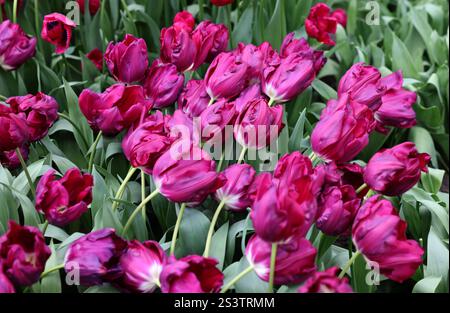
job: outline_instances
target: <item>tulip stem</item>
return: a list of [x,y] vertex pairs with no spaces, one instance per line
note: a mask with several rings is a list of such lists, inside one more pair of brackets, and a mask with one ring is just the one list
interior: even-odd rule
[[365,183],[359,187],[356,191],[356,194],[358,194],[362,192],[362,191],[368,187],[369,186]]
[[225,157],[225,152],[222,152],[221,157],[216,170],[218,172],[220,172],[222,168]]
[[212,238],[217,221],[220,214],[225,205],[225,199],[226,198],[222,199],[217,208],[213,216],[208,233],[204,251],[203,256],[208,258],[210,249]]
[[[144,170],[141,169],[141,201],[143,202],[145,199],[146,194],[145,191],[146,183],[145,178],[145,174]],[[145,204],[142,210],[142,216],[144,221],[146,221],[146,209]]]
[[232,286],[246,275],[252,271],[253,271],[253,265],[251,265],[241,272],[224,286],[220,292],[220,293],[224,293],[228,291]]
[[171,245],[170,250],[170,255],[174,255],[176,242],[180,226],[182,218],[183,217],[186,206],[186,205],[184,202],[181,206],[173,232]]
[[16,153],[18,157],[25,174],[27,180],[32,194],[34,198],[36,197],[36,193],[35,188],[26,164],[22,154],[19,147],[16,149]]
[[277,253],[277,243],[272,243],[271,256],[270,261],[270,265],[269,284],[269,290],[268,288],[269,293],[273,293],[273,289],[275,274],[276,257]]
[[345,265],[339,275],[338,278],[342,279],[348,271],[356,259],[361,253],[360,251],[356,251]]
[[198,0],[199,12],[199,20],[202,21],[203,21],[204,17],[204,4],[203,0]]
[[318,157],[313,151],[309,156],[310,159],[313,164],[318,158]]
[[45,233],[47,229],[49,224],[48,220],[46,220],[43,225],[42,227],[42,231],[41,231],[43,236],[45,236]]
[[127,15],[131,18],[131,16],[128,6],[128,2],[127,4],[126,0],[121,0],[122,6],[123,6],[125,11]]
[[276,100],[274,98],[270,98],[268,105],[270,107],[274,104]]
[[58,265],[53,267],[45,271],[40,275],[40,279],[42,279],[52,273],[61,270],[59,269],[63,269],[65,265],[64,264],[60,264]]
[[13,23],[15,24],[17,21],[17,14],[18,0],[14,0],[13,5]]
[[112,209],[113,211],[116,210],[119,204],[120,203],[116,200],[121,200],[127,184],[130,180],[134,173],[136,172],[137,168],[135,168],[132,166],[131,166],[126,176],[122,182],[115,196],[115,198],[113,201]]
[[88,172],[91,173],[92,173],[94,162],[97,146],[99,142],[102,137],[102,131],[99,131],[99,132],[92,146],[91,147],[91,152],[88,167]]
[[155,189],[152,193],[143,200],[133,212],[130,216],[123,230],[122,235],[123,236],[125,235],[132,224],[134,220],[139,213],[144,207],[145,209],[145,205],[152,200],[155,196],[159,194],[159,189]]
[[238,159],[237,164],[241,164],[243,162],[248,149],[247,147],[243,147],[243,148]]

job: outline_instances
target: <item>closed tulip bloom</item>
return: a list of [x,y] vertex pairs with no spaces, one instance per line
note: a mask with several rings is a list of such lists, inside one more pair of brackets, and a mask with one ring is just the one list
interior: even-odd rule
[[65,266],[65,271],[69,273],[74,270],[78,270],[81,285],[87,286],[100,285],[106,282],[114,280],[120,277],[122,273],[118,264],[121,256],[125,251],[127,244],[124,240],[115,234],[115,230],[111,228],[106,228],[94,231],[78,239],[71,244],[66,253],[64,262]]
[[14,113],[11,108],[4,105],[0,104],[0,138],[2,139],[0,142],[0,152],[15,150],[17,148],[21,147],[28,142],[30,135],[30,131],[25,119],[23,116],[19,116]]
[[72,30],[77,26],[74,22],[66,17],[66,16],[59,13],[53,13],[45,16],[41,33],[41,38],[50,43],[56,47],[56,54],[62,54],[69,48],[72,35]]
[[315,50],[310,46],[305,38],[298,38],[300,39],[295,38],[295,34],[296,33],[292,32],[285,36],[285,37],[280,48],[280,58],[286,58],[290,55],[305,55],[312,58],[315,61],[314,66],[317,72],[325,65],[326,59],[323,54],[323,51]]
[[171,201],[181,203],[186,203],[191,206],[197,205],[203,202],[208,195],[212,194],[218,189],[224,185],[225,181],[223,175],[216,173],[216,168],[215,163],[206,152],[193,145],[187,148],[181,147],[182,149],[171,148],[166,152],[156,161],[153,172],[154,181],[161,194]]
[[177,27],[175,25],[161,30],[160,39],[160,47],[161,45],[160,56],[161,60],[166,63],[171,63],[175,65],[180,73],[191,70],[194,66],[197,50],[196,45],[191,36],[191,32],[183,28]]
[[187,145],[192,144],[199,145],[201,141],[201,126],[199,120],[191,118],[188,114],[184,113],[182,110],[178,109],[174,113],[171,117],[170,115],[166,116],[166,123],[165,125],[170,138],[177,142],[183,142]]
[[206,72],[204,80],[206,85],[206,90],[212,99],[224,98],[229,99],[239,95],[242,90],[247,86],[247,73],[248,65],[242,62],[241,57],[234,52],[223,52],[218,55],[211,64]]
[[145,97],[144,90],[141,86],[135,85],[128,86],[120,84],[116,84],[108,88],[102,93],[96,93],[88,89],[83,90],[79,97],[79,103],[81,111],[87,119],[90,126],[95,130],[101,130],[105,136],[114,136],[124,130],[129,128],[133,123],[139,119],[143,111],[146,112],[151,109],[151,103]]
[[145,40],[141,38],[137,38],[127,33],[123,41],[116,43],[110,42],[107,47],[104,57],[108,68],[112,76],[118,81],[126,83],[141,81],[145,78],[145,74],[148,67],[148,57],[147,46]]
[[224,201],[226,208],[232,211],[240,212],[245,210],[252,205],[252,200],[250,192],[254,180],[256,176],[256,172],[252,166],[247,164],[233,164],[222,172],[226,179],[226,184],[216,191],[215,198],[219,201]]
[[210,0],[212,4],[219,7],[222,6],[228,5],[233,3],[235,1],[233,0]]
[[10,106],[13,112],[25,118],[30,132],[30,141],[37,141],[43,138],[47,135],[49,129],[58,118],[58,110],[59,106],[54,98],[45,94],[39,92],[35,95],[28,95],[9,98],[6,101]]
[[[382,133],[385,126],[392,126],[398,128],[410,128],[416,125],[416,114],[413,108],[413,105],[416,101],[417,97],[416,93],[400,89],[388,91],[382,96],[381,105],[375,113],[375,118],[381,127]],[[376,129],[380,130],[380,126]],[[388,131],[386,128],[384,132]]]
[[51,253],[50,248],[46,245],[44,237],[38,228],[30,226],[22,226],[13,221],[8,221],[9,228],[5,234],[0,237],[0,263],[3,263],[3,270],[6,275],[14,285],[29,286],[38,281],[41,274],[44,271],[45,265]]
[[[100,0],[88,0],[89,13],[92,15],[95,15],[99,9],[101,4]],[[85,10],[85,0],[77,0],[79,6],[82,14],[84,14]]]
[[29,59],[35,56],[37,39],[34,37],[28,36],[22,29],[19,24],[13,24],[8,20],[4,20],[0,25],[0,67],[7,71],[14,70],[18,68]]
[[163,293],[210,293],[219,291],[223,283],[223,275],[220,270],[215,266],[219,263],[215,259],[202,257],[195,255],[190,255],[177,260],[173,257],[170,258],[168,263],[163,267],[161,275],[161,289]]
[[[21,164],[18,156],[16,150],[12,150],[8,151],[0,151],[0,163],[1,165],[10,169],[15,169],[21,166]],[[23,158],[26,160],[28,159],[29,150],[29,146],[25,144],[25,145],[19,148]]]
[[242,145],[250,148],[261,149],[268,145],[279,136],[284,126],[282,122],[283,114],[283,109],[281,105],[277,105],[269,107],[266,100],[261,98],[248,102],[242,110],[235,121],[234,136],[237,142],[238,142]]
[[337,275],[338,275],[339,269],[336,267],[332,267],[322,272],[317,272],[311,277],[299,288],[298,292],[301,293],[354,293],[346,278],[339,279]]
[[118,281],[118,286],[128,292],[137,293],[153,293],[160,284],[160,274],[166,261],[166,256],[160,245],[154,241],[147,241],[142,243],[138,241],[134,240],[129,242],[126,251],[121,255],[119,263],[121,269],[123,273],[121,278]]
[[58,226],[62,227],[80,218],[87,210],[92,201],[93,176],[89,174],[82,174],[78,168],[72,168],[67,171],[61,179],[56,180],[54,170],[49,170],[42,176],[36,189],[36,210],[44,214],[49,223]]
[[252,44],[247,44],[239,43],[237,49],[237,53],[239,53],[242,61],[248,65],[248,69],[247,72],[249,77],[250,83],[254,83],[259,85],[264,68],[273,60],[279,60],[279,57],[277,53],[268,42],[263,42],[260,46],[256,46]]
[[331,13],[331,16],[336,19],[337,23],[341,25],[345,28],[347,24],[347,15],[345,10],[340,8],[338,8]]
[[370,188],[382,194],[390,196],[395,196],[400,195],[412,188],[419,180],[421,176],[421,172],[428,172],[427,166],[431,158],[427,153],[419,153],[416,148],[415,144],[411,142],[405,142],[389,149],[384,149],[374,154],[367,164],[364,174],[364,180]]
[[188,31],[192,31],[195,25],[195,21],[194,17],[190,12],[186,11],[181,11],[176,14],[173,20],[173,24],[177,26],[185,29]]
[[210,106],[205,109],[200,116],[201,122],[202,134],[202,138],[204,141],[217,142],[223,142],[227,140],[225,130],[226,125],[233,125],[236,117],[236,113],[235,106],[233,102],[229,102],[224,99],[222,99]]
[[366,106],[357,102],[350,101],[348,94],[344,94],[337,100],[329,100],[327,106],[322,112],[320,119],[313,130],[311,137],[311,143],[313,151],[323,159],[340,163],[346,162],[352,159],[366,147],[369,141],[369,135],[375,127],[375,123],[372,111]]
[[207,108],[210,98],[206,91],[206,87],[203,80],[189,80],[186,85],[183,91],[180,95],[178,101],[178,105],[182,110],[185,113],[192,118],[200,116],[203,111]]
[[331,11],[327,4],[323,3],[318,3],[312,7],[306,20],[305,21],[305,28],[307,33],[309,37],[317,39],[318,41],[327,45],[335,46],[335,43],[329,34],[336,34],[337,22],[336,18],[331,15]]
[[222,24],[216,24],[209,21],[203,21],[196,27],[192,34],[192,38],[196,45],[197,49],[197,53],[195,61],[194,69],[198,68],[201,65],[206,62],[211,62],[219,53],[223,52],[227,49],[229,38],[229,34],[228,30],[226,26]]
[[97,48],[95,48],[89,52],[86,56],[96,67],[100,72],[103,68],[103,55],[102,51]]
[[0,262],[0,294],[15,293],[15,289],[12,283],[3,271],[3,265],[1,261]]
[[261,88],[259,83],[255,84],[253,84],[248,87],[242,91],[240,95],[234,100],[235,108],[237,112],[237,113],[241,113],[247,106],[248,103],[253,100],[263,99]]
[[[316,253],[317,252],[313,245],[306,239],[300,236],[294,236],[285,242],[278,244],[275,265],[274,282],[276,285],[289,284],[296,284],[301,282],[316,271],[315,261]],[[263,240],[254,234],[247,244],[245,253],[248,261],[253,267],[258,277],[265,281],[269,281],[270,265],[271,252],[272,244]]]
[[380,273],[390,279],[400,283],[413,276],[417,269],[422,263],[422,258],[424,251],[416,241],[407,239],[406,235],[407,223],[401,220],[390,201],[382,199],[379,195],[370,197],[359,210],[353,225],[352,233],[354,242],[358,250],[363,254],[365,258],[372,262],[376,262],[380,269]]

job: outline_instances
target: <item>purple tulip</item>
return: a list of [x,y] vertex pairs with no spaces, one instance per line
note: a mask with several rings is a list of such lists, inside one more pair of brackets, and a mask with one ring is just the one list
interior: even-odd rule
[[189,32],[191,32],[193,29],[195,25],[195,19],[194,17],[190,12],[186,11],[179,11],[175,16],[173,20],[173,24],[177,27],[183,28]]
[[235,106],[233,102],[229,102],[224,99],[222,99],[217,102],[209,106],[204,110],[200,116],[201,122],[202,135],[202,139],[206,142],[224,142],[227,140],[226,136],[225,127],[229,125],[233,125],[235,120],[236,116]]
[[14,293],[16,292],[14,287],[12,283],[3,271],[4,271],[2,262],[0,260],[0,294]]
[[30,135],[30,131],[24,116],[19,116],[14,113],[11,108],[7,106],[0,103],[0,138],[2,139],[0,142],[0,152],[15,150],[17,148],[21,147],[28,142]]
[[340,268],[334,267],[328,269],[323,272],[317,272],[311,277],[299,288],[298,292],[301,293],[354,293],[346,278],[339,279],[337,276]]
[[209,21],[202,21],[195,29],[192,34],[192,38],[196,46],[197,54],[195,60],[194,69],[196,69],[200,66],[205,62],[211,62],[219,53],[223,52],[227,49],[229,38],[229,34],[228,30],[226,26],[222,24],[215,24]]
[[192,144],[199,145],[201,141],[201,127],[199,119],[194,119],[180,109],[177,109],[172,116],[168,115],[166,117],[167,119],[166,124],[167,132],[169,133],[169,137],[176,142],[183,142],[187,145]]
[[0,67],[7,71],[14,70],[18,68],[29,59],[35,56],[37,39],[34,37],[28,36],[22,29],[19,24],[14,24],[8,20],[4,20],[0,25]]
[[251,85],[242,91],[240,95],[234,100],[236,112],[240,113],[246,108],[248,103],[253,100],[256,100],[263,99],[260,84],[258,83],[259,84],[255,84]]
[[240,56],[242,60],[248,67],[247,73],[250,83],[260,84],[261,77],[264,69],[272,60],[279,60],[279,57],[277,53],[268,42],[264,42],[259,46],[255,46],[252,44],[247,44],[239,43],[236,51]]
[[[0,151],[0,163],[1,165],[10,169],[15,169],[21,166],[21,164],[18,156],[16,150],[12,150],[8,151]],[[28,159],[29,151],[29,145],[25,145],[19,148],[21,152],[23,158],[26,160]]]
[[179,72],[185,72],[193,69],[197,52],[196,44],[192,38],[190,31],[183,28],[177,27],[175,25],[161,30],[160,41],[161,50],[160,55],[161,60],[166,63],[171,63],[175,65]]
[[183,91],[180,95],[178,101],[178,105],[180,109],[190,117],[192,118],[200,116],[203,111],[207,109],[210,98],[206,90],[205,84],[203,80],[189,80],[186,85]]

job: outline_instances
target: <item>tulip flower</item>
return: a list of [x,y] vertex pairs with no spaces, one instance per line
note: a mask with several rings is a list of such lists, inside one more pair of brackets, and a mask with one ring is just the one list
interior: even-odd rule
[[141,38],[137,38],[130,34],[126,34],[124,40],[121,42],[116,43],[110,42],[107,47],[104,57],[108,68],[112,76],[119,82],[130,83],[143,80],[145,78],[145,74],[148,67],[148,55],[147,46],[145,40]]
[[114,229],[109,228],[94,231],[74,241],[69,247],[66,253],[64,262],[65,266],[65,271],[69,273],[74,270],[78,270],[81,285],[87,286],[100,285],[106,281],[111,281],[120,277],[122,273],[118,264],[121,256],[125,251],[127,244],[124,240],[116,235]]
[[255,100],[263,99],[263,96],[262,96],[260,84],[259,83],[257,84],[253,84],[248,87],[242,91],[238,98],[235,99],[234,102],[237,113],[241,113],[247,106],[247,105],[250,101]]
[[152,64],[147,74],[144,85],[145,92],[148,98],[152,103],[154,108],[163,108],[172,105],[177,99],[184,85],[184,75],[179,73],[178,72],[176,66],[172,64],[164,64],[157,58]]
[[62,227],[80,218],[87,210],[92,201],[93,176],[89,174],[82,174],[76,167],[68,170],[60,180],[55,180],[55,171],[51,169],[42,176],[36,189],[36,208],[38,212],[43,213],[50,224]]
[[190,32],[183,28],[177,27],[175,25],[161,30],[160,41],[161,50],[160,51],[160,58],[165,63],[171,63],[175,65],[179,72],[185,72],[193,69],[197,52],[196,45],[191,36]]
[[14,24],[8,20],[4,20],[0,25],[0,67],[7,71],[14,70],[18,68],[29,59],[35,56],[37,39],[34,37],[28,36],[22,29],[19,24]]
[[123,273],[118,283],[120,288],[133,293],[149,293],[154,292],[156,288],[160,285],[160,275],[166,260],[166,256],[160,245],[154,241],[148,241],[141,243],[138,241],[134,240],[128,243],[128,247],[125,252],[121,255],[119,263],[121,269]]
[[[1,165],[10,169],[15,169],[21,166],[20,160],[17,154],[16,150],[12,150],[8,151],[0,151],[0,163]],[[28,159],[29,149],[29,145],[25,145],[19,148],[22,156],[26,161]]]
[[200,66],[205,62],[211,62],[219,53],[223,52],[227,49],[229,38],[229,34],[228,30],[226,26],[222,24],[215,24],[209,21],[203,21],[196,27],[192,34],[192,38],[196,46],[197,54],[195,59],[194,70]]
[[233,3],[235,1],[233,0],[210,0],[210,2],[214,5],[219,7],[221,6],[225,6]]
[[202,139],[207,142],[209,141],[213,143],[216,142],[223,142],[227,140],[225,132],[225,127],[228,125],[233,125],[236,117],[236,113],[235,106],[233,102],[229,102],[225,99],[221,99],[213,105],[209,106],[204,110],[200,116],[201,122],[202,135]]
[[336,34],[337,23],[342,24],[345,28],[347,18],[344,10],[340,9],[336,10],[335,12],[331,12],[331,9],[324,3],[318,3],[312,7],[306,20],[305,21],[305,28],[308,35],[310,37],[317,39],[318,41],[328,45],[334,46],[335,43],[329,34]]
[[177,260],[173,257],[170,258],[168,263],[163,267],[161,274],[161,289],[163,293],[205,293],[218,292],[223,284],[223,275],[216,266],[218,263],[215,259],[202,257],[195,255],[190,255]]
[[37,141],[43,138],[47,135],[49,129],[58,118],[58,110],[59,106],[54,98],[40,92],[33,96],[32,94],[9,98],[6,101],[10,106],[14,113],[25,118],[30,132],[30,141]]
[[369,141],[369,135],[375,127],[375,123],[372,111],[366,106],[357,102],[350,101],[348,94],[343,94],[336,100],[329,100],[327,106],[322,112],[320,119],[313,130],[311,137],[311,143],[313,151],[319,156],[326,160],[332,160],[339,163],[347,162],[352,159],[365,148]]
[[345,10],[339,8],[331,12],[331,17],[335,18],[338,24],[342,25],[345,28],[347,24],[347,15]]
[[190,117],[192,118],[200,116],[203,111],[207,108],[210,98],[206,90],[205,84],[203,80],[189,80],[186,85],[183,91],[180,95],[178,100],[178,104],[179,108]]
[[89,52],[86,56],[96,67],[99,71],[102,71],[103,67],[103,55],[102,51],[97,48],[95,48]]
[[174,113],[171,117],[170,115],[166,116],[166,123],[165,125],[171,139],[176,142],[183,142],[187,145],[192,144],[199,145],[201,141],[201,125],[197,119],[192,119],[189,115],[184,113],[182,110],[178,109]]
[[181,11],[176,14],[173,20],[173,22],[174,26],[178,27],[183,28],[188,31],[192,31],[195,25],[195,21],[194,17],[190,12],[186,11]]
[[136,85],[132,85],[128,86],[120,84],[116,84],[108,88],[102,93],[96,93],[88,89],[83,90],[79,97],[79,103],[81,111],[87,119],[90,126],[96,131],[101,130],[105,136],[113,136],[130,127],[133,123],[139,119],[143,111],[146,112],[151,109],[151,103],[145,97],[143,87]]
[[76,24],[65,16],[59,13],[53,13],[45,16],[41,33],[41,38],[50,43],[56,47],[56,54],[62,54],[69,48],[72,35],[72,31],[76,26]]
[[417,184],[421,176],[421,172],[428,172],[427,166],[431,158],[427,153],[419,153],[416,148],[415,144],[411,142],[404,142],[392,148],[381,150],[374,154],[367,164],[364,174],[364,182],[372,189],[387,196],[397,196],[407,191]]
[[12,283],[3,271],[3,265],[1,261],[0,262],[0,294],[15,293],[15,289]]
[[386,133],[388,130],[384,130],[385,126],[392,126],[398,128],[410,128],[416,125],[416,114],[412,106],[416,102],[417,96],[414,92],[399,89],[397,90],[391,90],[386,92],[381,99],[381,105],[375,113],[375,118],[380,126],[376,129]]
[[51,253],[50,249],[46,244],[43,234],[36,227],[28,226],[22,226],[13,221],[8,221],[9,228],[5,234],[0,237],[0,261],[3,265],[3,269],[4,273],[14,285],[29,286],[38,281],[41,274],[45,270],[45,265]]
[[[101,4],[100,0],[88,0],[89,11],[91,15],[95,15],[99,9]],[[82,14],[84,14],[85,10],[85,0],[77,0],[79,6]]]
[[251,44],[247,44],[239,43],[236,51],[240,56],[243,62],[248,65],[248,70],[247,70],[250,82],[255,84],[260,82],[263,71],[267,64],[274,60],[280,59],[277,53],[268,42],[264,42],[259,46],[255,46]]
[[24,116],[19,116],[14,113],[11,108],[4,105],[0,104],[0,138],[2,139],[0,142],[0,150],[1,152],[13,150],[22,146],[27,143],[30,137],[30,131]]
[[422,256],[424,251],[416,241],[407,239],[405,234],[407,227],[406,222],[402,221],[390,201],[382,199],[378,194],[368,199],[360,209],[355,219],[352,230],[353,240],[357,248],[364,256],[368,260],[376,263],[380,270],[380,273],[392,280],[400,283],[411,277],[422,263]]
[[[301,282],[316,271],[315,261],[316,253],[317,252],[313,245],[306,239],[301,236],[294,236],[277,246],[277,251],[275,265],[274,283],[278,285],[287,284],[296,284]],[[265,281],[269,281],[270,264],[272,244],[263,240],[254,234],[247,244],[245,254],[249,263],[253,268],[258,277]]]
[[304,283],[298,290],[299,293],[354,293],[346,278],[339,279],[337,276],[339,269],[336,267],[332,267],[322,272],[317,272]]

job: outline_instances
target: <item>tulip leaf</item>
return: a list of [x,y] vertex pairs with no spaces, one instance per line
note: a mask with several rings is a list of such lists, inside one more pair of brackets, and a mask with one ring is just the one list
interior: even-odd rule
[[[61,279],[59,271],[55,271],[45,276],[41,281],[41,285],[40,285],[42,293],[60,293],[62,289],[61,286]],[[59,261],[53,240],[52,240],[49,245],[51,252],[49,259],[47,260],[45,270],[48,270],[56,266],[60,265],[60,261]]]
[[179,232],[179,236],[177,242],[175,255],[178,257],[190,254],[196,254],[201,255],[204,251],[207,234],[209,229],[210,221],[203,213],[196,209],[190,208],[186,208],[182,219]]
[[210,257],[217,259],[219,263],[217,266],[221,271],[223,268],[226,252],[226,248],[227,238],[229,227],[229,222],[226,222],[215,232],[212,238]]

